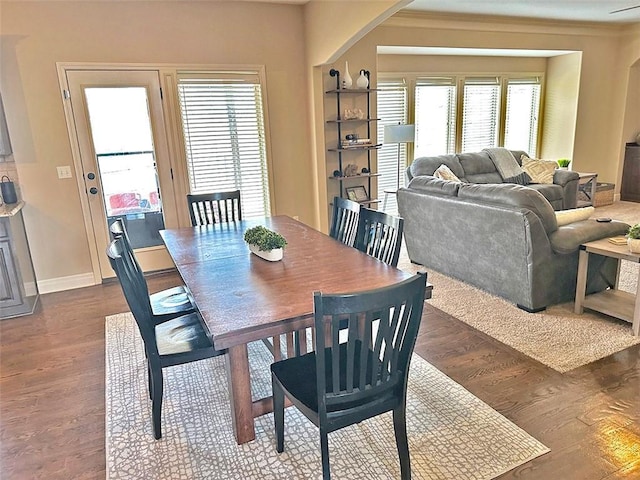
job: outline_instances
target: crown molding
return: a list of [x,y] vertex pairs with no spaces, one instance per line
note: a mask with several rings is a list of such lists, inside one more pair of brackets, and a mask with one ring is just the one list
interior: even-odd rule
[[472,31],[492,33],[498,32],[509,33],[539,34],[587,36],[621,36],[631,28],[640,29],[640,24],[618,24],[590,22],[573,22],[497,16],[469,15],[401,11],[395,14],[379,26],[386,27],[401,27]]

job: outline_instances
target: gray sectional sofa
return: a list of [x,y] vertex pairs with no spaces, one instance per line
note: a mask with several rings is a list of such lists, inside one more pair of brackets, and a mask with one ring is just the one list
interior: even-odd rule
[[[554,211],[550,203],[540,192],[525,186],[510,184],[477,184],[446,181],[428,175],[414,177],[406,187],[398,190],[399,213],[404,219],[404,232],[407,251],[411,261],[471,284],[508,300],[528,311],[539,311],[550,305],[574,300],[579,247],[584,242],[626,233],[628,225],[621,222],[600,223],[593,220],[586,220],[558,227]],[[617,260],[590,254],[589,261],[587,292],[591,293],[602,290],[614,284]]]
[[[465,153],[416,158],[406,170],[406,174],[409,181],[415,177],[427,175],[431,176],[440,165],[444,164],[462,181],[466,183],[497,184],[504,182],[486,150],[481,152]],[[578,178],[578,173],[559,169],[554,172],[553,184],[531,184],[527,186],[541,192],[555,210],[559,210],[575,208],[577,204]],[[521,166],[521,157],[526,151],[510,151]]]

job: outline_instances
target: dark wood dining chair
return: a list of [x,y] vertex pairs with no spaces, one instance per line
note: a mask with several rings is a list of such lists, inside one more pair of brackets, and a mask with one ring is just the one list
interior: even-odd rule
[[[393,423],[401,470],[401,479],[411,479],[410,462],[406,425],[406,397],[409,365],[422,315],[427,273],[419,273],[396,285],[364,292],[325,295],[316,291],[314,295],[315,350],[308,354],[276,362],[271,366],[276,438],[276,451],[284,451],[284,409],[286,396],[296,408],[319,428],[322,463],[323,480],[330,479],[328,433],[389,411],[393,411]],[[340,343],[340,326],[346,314],[348,318],[347,338]]]
[[365,207],[361,207],[355,243],[355,247],[359,250],[368,254],[389,265],[396,267],[399,259],[401,247],[404,219],[383,212],[370,209]]
[[349,246],[354,246],[356,235],[361,204],[345,198],[339,197],[334,197],[333,202],[332,218],[329,235],[334,238]]
[[204,193],[202,194],[187,194],[187,200],[192,226],[196,226],[220,223],[242,221],[241,200],[240,190],[233,191]]
[[198,313],[192,313],[171,319],[157,325],[154,321],[146,283],[140,271],[135,268],[126,250],[123,238],[117,238],[111,242],[107,250],[107,255],[120,283],[127,302],[136,322],[143,341],[147,360],[149,392],[152,403],[153,432],[156,439],[161,439],[161,415],[163,392],[163,368],[183,364],[217,356],[225,353],[225,351],[216,350],[205,330]]
[[[158,324],[185,314],[195,312],[195,307],[184,285],[174,287],[150,294],[149,297],[153,315],[153,321]],[[126,254],[130,257],[133,268],[140,273],[140,277],[144,279],[143,273],[136,258],[128,236],[126,228],[123,220],[119,218],[112,223],[109,228],[112,239],[122,238]]]

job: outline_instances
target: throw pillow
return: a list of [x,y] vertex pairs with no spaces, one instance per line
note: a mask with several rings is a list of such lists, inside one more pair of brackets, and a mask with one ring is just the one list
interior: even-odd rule
[[433,176],[434,176],[443,180],[447,180],[456,182],[460,183],[461,181],[451,170],[451,169],[444,164],[441,164],[434,172]]
[[558,226],[566,225],[572,223],[580,221],[585,220],[591,217],[595,211],[595,207],[591,206],[579,208],[566,210],[555,211],[555,213]]
[[542,184],[553,184],[553,179],[554,173],[558,165],[557,162],[549,160],[532,159],[525,155],[522,155],[521,158],[523,170],[528,173],[531,178],[533,183]]

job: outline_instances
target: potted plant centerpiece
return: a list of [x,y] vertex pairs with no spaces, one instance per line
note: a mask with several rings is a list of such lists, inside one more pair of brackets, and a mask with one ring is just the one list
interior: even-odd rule
[[627,236],[627,242],[630,252],[635,253],[640,253],[640,223],[630,226]]
[[277,261],[283,259],[283,249],[288,244],[283,236],[263,226],[257,226],[247,230],[244,235],[244,240],[249,246],[250,251],[256,255],[268,261]]
[[567,169],[569,166],[572,160],[564,158],[563,159],[559,159],[558,158],[557,163],[560,169]]

